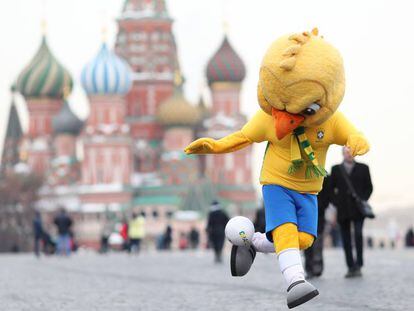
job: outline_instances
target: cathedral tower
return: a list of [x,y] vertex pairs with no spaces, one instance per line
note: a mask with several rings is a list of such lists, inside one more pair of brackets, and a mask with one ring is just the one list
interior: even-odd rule
[[72,87],[72,80],[70,75],[66,69],[59,63],[51,52],[44,35],[39,49],[34,57],[18,77],[16,85],[18,91],[25,97],[29,113],[29,128],[27,137],[28,153],[28,163],[32,170],[40,175],[44,175],[48,172],[53,155],[52,119],[58,113],[62,106],[63,102],[63,94],[65,89],[69,94]]
[[10,108],[9,113],[7,125],[6,132],[3,145],[3,152],[1,166],[1,173],[6,173],[14,170],[14,167],[19,161],[20,156],[19,151],[19,145],[23,136],[22,128],[16,107],[14,98],[15,94],[15,87],[13,86],[11,90],[12,94],[12,99]]
[[161,154],[160,167],[164,185],[188,185],[196,182],[199,177],[198,156],[194,155],[187,155],[183,152],[184,148],[194,140],[194,127],[200,119],[201,113],[199,109],[188,102],[185,98],[183,93],[181,77],[177,77],[176,85],[173,96],[162,103],[158,110],[157,117],[159,121],[165,128]]
[[[176,45],[172,29],[173,22],[168,13],[164,0],[125,0],[123,11],[118,21],[119,29],[116,44],[116,52],[129,63],[133,71],[133,85],[126,97],[127,107],[127,120],[131,127],[132,136],[136,139],[136,171],[143,173],[154,172],[158,166],[159,153],[161,149],[160,142],[162,135],[162,129],[155,116],[160,103],[173,95],[174,83],[174,73],[178,66]],[[142,154],[150,155],[150,157],[142,158]]]
[[110,51],[106,44],[103,44],[97,56],[84,67],[81,78],[82,85],[88,95],[90,103],[90,114],[87,120],[83,134],[84,155],[82,165],[82,175],[83,193],[81,199],[83,203],[101,204],[101,206],[109,204],[129,204],[131,198],[130,185],[132,170],[132,143],[129,126],[125,122],[126,113],[125,94],[129,91],[131,84],[130,69],[127,63]]
[[52,123],[54,138],[54,158],[52,162],[52,168],[51,176],[49,176],[49,185],[67,185],[76,183],[80,176],[79,163],[77,157],[77,138],[83,126],[83,123],[72,111],[67,100],[65,100],[60,112],[53,118]]
[[[207,130],[205,134],[207,137],[220,138],[240,129],[246,121],[246,117],[241,113],[240,106],[240,94],[241,86],[246,74],[245,65],[230,43],[226,35],[220,47],[207,64],[206,74],[212,96],[211,117],[204,121],[204,125]],[[252,186],[252,149],[250,146],[236,152],[220,155],[206,155],[206,174],[218,188],[221,198],[242,207],[248,204],[255,205],[255,192]]]

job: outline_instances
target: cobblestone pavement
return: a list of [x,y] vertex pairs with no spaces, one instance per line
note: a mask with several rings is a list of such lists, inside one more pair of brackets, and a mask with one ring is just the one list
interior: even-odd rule
[[[285,290],[277,265],[275,256],[258,254],[255,264],[249,274],[242,278],[231,278],[228,264],[228,253],[225,264],[219,265],[212,263],[212,254],[203,252],[175,252],[171,253],[146,253],[136,256],[121,254],[98,255],[90,253],[82,253],[69,258],[43,258],[39,260],[29,255],[0,255],[0,273],[2,280],[0,287],[0,310],[11,311],[17,310],[44,311],[75,310],[79,311],[106,310],[169,310],[288,310],[285,303]],[[414,251],[404,250],[393,251],[379,250],[366,252],[366,266],[363,278],[350,280],[342,278],[345,272],[343,253],[338,250],[327,250],[325,254],[326,268],[323,278],[313,281],[320,291],[320,296],[295,310],[327,311],[336,310],[414,310]]]

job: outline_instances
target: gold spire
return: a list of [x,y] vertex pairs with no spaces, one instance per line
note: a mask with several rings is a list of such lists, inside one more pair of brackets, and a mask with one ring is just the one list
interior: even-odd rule
[[223,20],[223,31],[225,35],[228,35],[229,33],[229,24],[227,20]]
[[183,84],[183,80],[181,72],[178,70],[175,71],[174,80],[174,85],[177,87],[181,86]]
[[63,99],[66,100],[67,100],[69,96],[71,93],[71,88],[69,86],[65,86],[63,89]]
[[42,0],[41,5],[41,32],[43,36],[45,36],[47,31],[46,11],[46,0]]
[[108,41],[107,40],[107,36],[108,30],[106,25],[104,25],[101,30],[102,40],[104,42]]
[[47,32],[47,22],[45,18],[42,18],[41,23],[41,32],[43,36],[45,36]]

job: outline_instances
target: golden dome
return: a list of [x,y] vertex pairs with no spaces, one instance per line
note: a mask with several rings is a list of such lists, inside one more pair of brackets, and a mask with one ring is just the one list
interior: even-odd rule
[[200,110],[196,107],[190,104],[185,98],[180,87],[176,87],[173,96],[163,102],[158,109],[157,114],[157,118],[163,125],[170,126],[192,126],[198,123],[200,119],[201,115]]

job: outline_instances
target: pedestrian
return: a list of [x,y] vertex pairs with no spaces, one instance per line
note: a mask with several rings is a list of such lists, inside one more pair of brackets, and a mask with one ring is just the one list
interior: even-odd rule
[[190,247],[193,249],[197,249],[199,244],[199,231],[194,227],[192,227],[189,234]]
[[368,236],[367,239],[367,245],[369,249],[373,249],[374,247],[374,242],[372,237],[370,236]]
[[188,243],[189,245],[187,235],[183,232],[180,233],[179,244],[179,249],[182,250],[186,250],[188,247]]
[[34,252],[36,257],[40,257],[40,245],[43,241],[44,233],[42,222],[41,215],[39,211],[35,211],[35,216],[33,222],[34,242]]
[[103,253],[107,253],[109,249],[109,238],[112,233],[113,229],[113,226],[111,222],[107,217],[104,224],[104,225],[102,229],[101,238],[101,243],[100,252]]
[[167,225],[165,232],[163,235],[162,240],[162,249],[166,250],[170,250],[171,249],[172,237],[172,227],[169,225]]
[[45,230],[43,230],[43,236],[44,250],[45,254],[50,255],[55,254],[57,250],[57,246],[55,242],[52,238],[50,234]]
[[119,232],[123,240],[122,246],[122,250],[125,251],[127,251],[129,248],[128,230],[128,222],[124,216],[121,226],[120,231],[121,232]]
[[414,247],[414,231],[413,227],[412,227],[408,229],[405,236],[405,243],[406,247]]
[[[348,147],[343,147],[343,163],[338,165],[333,166],[331,177],[331,192],[332,200],[337,209],[337,217],[341,232],[343,248],[344,249],[348,271],[345,277],[354,277],[362,275],[361,270],[363,263],[363,232],[364,216],[358,207],[357,199],[368,200],[373,190],[369,168],[367,165],[355,161]],[[354,235],[354,244],[356,247],[356,259],[353,255],[351,232],[351,226],[353,227]],[[347,178],[355,190],[356,194],[359,198],[356,198],[351,188],[349,190]]]
[[325,212],[329,205],[330,201],[330,192],[329,175],[324,180],[322,189],[319,193],[317,197],[318,203],[318,227],[317,231],[318,235],[312,246],[304,251],[305,257],[305,270],[309,278],[316,277],[321,277],[323,270],[323,251],[324,237],[323,235],[325,227]]
[[142,239],[145,237],[145,215],[142,211],[140,214],[133,213],[131,221],[130,221],[128,226],[129,248],[129,252],[139,253],[141,246]]
[[71,238],[70,233],[73,222],[66,212],[64,208],[60,208],[58,214],[54,220],[54,224],[56,225],[58,234],[57,245],[57,253],[60,255],[64,255],[69,256],[71,252]]
[[210,244],[214,250],[215,258],[215,263],[222,263],[222,250],[224,245],[225,235],[225,227],[229,219],[228,215],[222,210],[220,205],[217,201],[213,201],[210,207],[210,211],[208,217],[207,229],[207,233],[209,240]]
[[266,225],[265,220],[265,211],[263,203],[262,206],[256,210],[256,213],[254,222],[255,232],[265,233],[265,229]]

